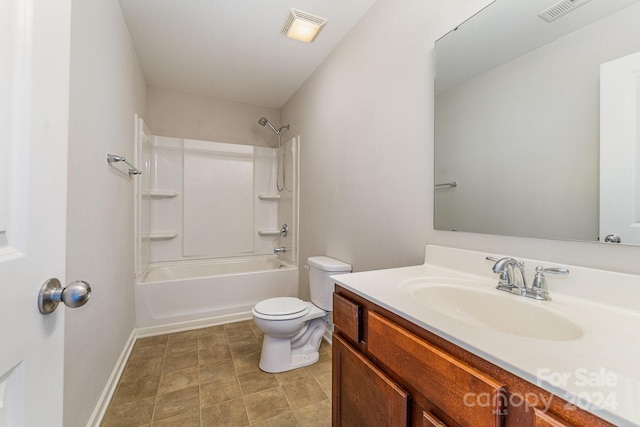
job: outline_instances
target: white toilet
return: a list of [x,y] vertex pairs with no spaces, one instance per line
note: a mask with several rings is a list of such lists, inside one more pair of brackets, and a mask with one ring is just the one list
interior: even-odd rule
[[333,275],[351,273],[351,265],[325,256],[308,257],[307,263],[309,270],[309,281],[311,296],[311,302],[306,302],[297,298],[289,297],[271,298],[258,303],[252,308],[253,319],[258,328],[264,333],[264,338],[259,366],[262,371],[273,373],[287,371],[312,364],[318,361],[319,357],[318,349],[325,332],[329,313],[333,308],[333,299],[334,283],[329,277]]

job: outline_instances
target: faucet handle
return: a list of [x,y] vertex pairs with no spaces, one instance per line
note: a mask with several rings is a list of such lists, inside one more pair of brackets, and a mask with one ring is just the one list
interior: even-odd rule
[[560,275],[567,275],[571,272],[566,268],[544,268],[540,266],[536,267],[536,273],[539,270],[545,273],[550,273]]
[[527,291],[526,296],[539,300],[550,301],[551,299],[549,294],[545,276],[544,277],[544,273],[548,273],[560,275],[569,275],[569,270],[565,268],[545,268],[541,266],[536,266],[536,273],[531,286],[531,289]]

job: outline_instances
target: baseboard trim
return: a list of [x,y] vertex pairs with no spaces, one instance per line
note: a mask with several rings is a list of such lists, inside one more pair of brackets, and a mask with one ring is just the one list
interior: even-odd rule
[[328,317],[326,323],[326,330],[323,338],[328,344],[332,345],[332,337],[333,331],[334,329],[332,312],[331,312]]
[[243,312],[197,320],[155,326],[143,327],[137,328],[137,337],[140,338],[170,333],[174,333],[189,330],[198,329],[235,322],[252,319],[252,313],[248,310],[247,312]]
[[332,345],[332,334],[325,334],[323,338],[329,345]]
[[137,339],[137,333],[135,328],[131,333],[119,358],[100,397],[90,418],[87,424],[88,427],[99,427],[107,410],[109,404],[116,390],[116,388],[126,366],[126,364]]

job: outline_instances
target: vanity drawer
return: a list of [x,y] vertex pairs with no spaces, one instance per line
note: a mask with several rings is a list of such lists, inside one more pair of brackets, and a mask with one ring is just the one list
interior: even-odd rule
[[445,423],[432,414],[427,412],[423,412],[423,421],[422,426],[425,427],[448,427]]
[[534,427],[573,427],[573,426],[564,422],[552,414],[543,411],[537,408],[534,408]]
[[361,340],[361,327],[362,310],[361,306],[335,293],[333,295],[333,318],[334,326],[339,329],[340,333],[351,340],[355,343],[359,343]]
[[435,405],[457,423],[463,426],[502,426],[506,409],[506,391],[504,385],[437,348],[376,313],[369,311],[368,316],[368,328],[367,351],[391,371],[407,381],[409,385]]

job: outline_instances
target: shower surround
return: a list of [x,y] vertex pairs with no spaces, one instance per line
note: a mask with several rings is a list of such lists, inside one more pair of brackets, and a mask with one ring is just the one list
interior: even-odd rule
[[[137,120],[136,164],[144,171],[136,185],[136,322],[143,335],[250,318],[251,307],[260,300],[278,296],[298,296],[297,251],[297,215],[298,137],[285,143],[289,191],[277,192],[277,150],[272,148],[156,136],[152,135],[141,120]],[[286,252],[275,257],[273,250],[275,246],[288,248]],[[289,231],[286,237],[281,236],[280,229],[286,222]]]

